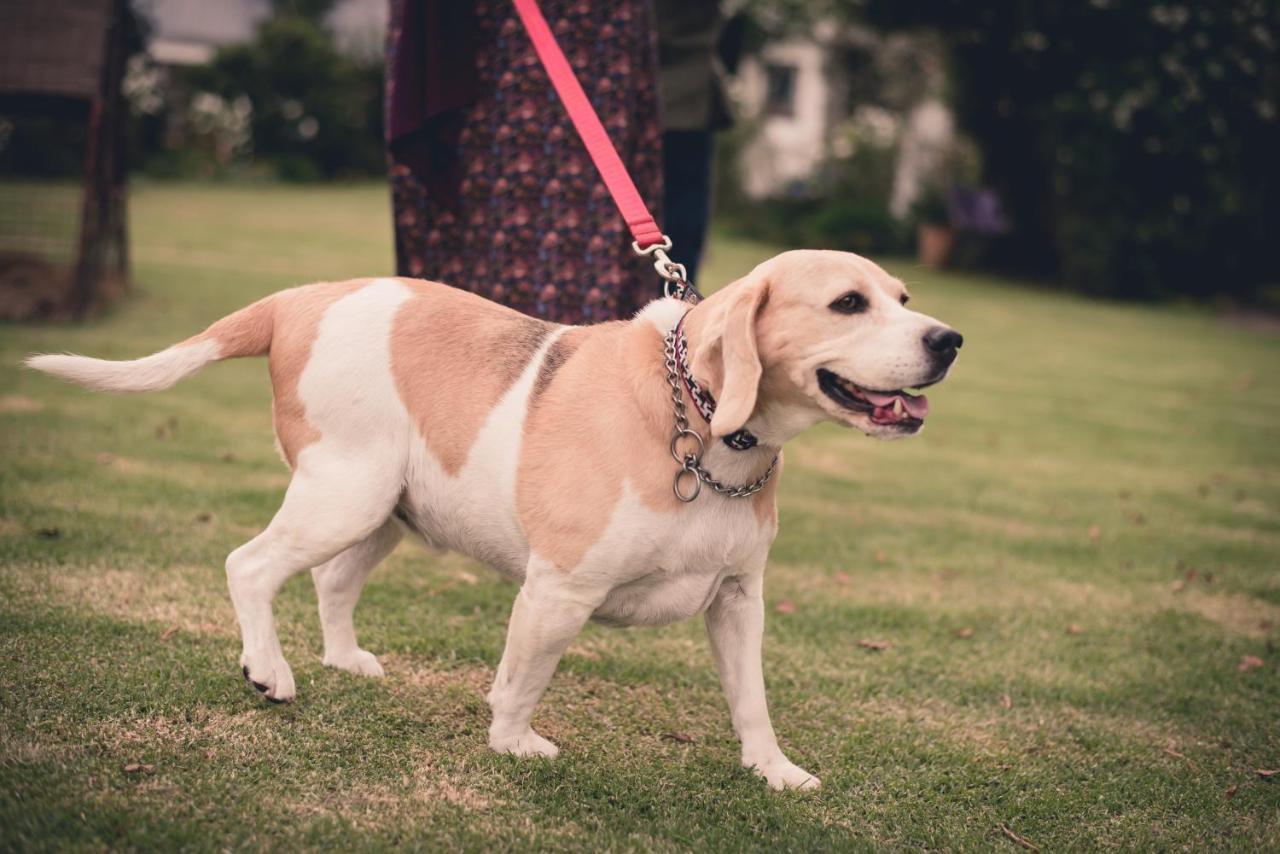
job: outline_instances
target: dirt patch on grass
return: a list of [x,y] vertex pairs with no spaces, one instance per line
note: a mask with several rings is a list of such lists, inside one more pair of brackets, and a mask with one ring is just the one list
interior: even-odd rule
[[66,606],[104,616],[131,621],[150,621],[191,634],[233,637],[238,635],[234,613],[221,585],[216,590],[194,583],[188,576],[204,575],[214,571],[206,567],[178,566],[147,572],[128,570],[91,568],[73,572],[55,569],[41,571],[29,569],[9,576],[32,599]]
[[463,773],[445,770],[440,763],[427,759],[410,774],[391,783],[354,785],[334,791],[326,789],[315,797],[294,798],[287,801],[286,810],[303,818],[337,815],[361,828],[383,826],[388,819],[403,821],[431,812],[442,805],[458,808],[466,812],[480,812],[491,809],[497,801],[496,797],[464,782]]
[[1185,726],[1075,708],[1064,704],[1025,704],[1018,699],[1006,707],[1001,698],[993,696],[989,706],[960,706],[929,698],[917,702],[907,698],[878,698],[841,705],[845,719],[863,724],[890,721],[901,727],[918,729],[921,733],[950,743],[977,757],[1005,759],[1032,754],[1059,754],[1067,761],[1081,753],[1081,741],[1091,744],[1100,738],[1121,743],[1129,751],[1157,765],[1180,759],[1188,751],[1214,748],[1217,740]]
[[23,395],[6,395],[0,397],[0,413],[32,413],[42,411],[45,407],[42,402]]
[[1217,624],[1232,633],[1254,638],[1264,638],[1275,633],[1275,627],[1280,626],[1280,607],[1256,598],[1240,594],[1210,594],[1195,592],[1185,594],[1179,599],[1184,607]]
[[115,719],[101,722],[94,732],[94,740],[102,746],[120,754],[124,758],[132,758],[144,750],[197,748],[205,751],[206,758],[212,759],[224,752],[246,756],[283,748],[285,743],[284,734],[274,718],[255,708],[233,713],[198,706],[182,717],[153,716]]
[[379,657],[393,691],[400,694],[439,693],[444,690],[465,690],[486,692],[493,678],[493,671],[488,667],[472,664],[451,668],[429,664],[413,657],[390,654]]
[[179,717],[156,715],[117,718],[52,728],[31,733],[18,733],[6,728],[0,731],[0,764],[31,764],[50,761],[66,763],[81,757],[105,755],[122,764],[155,762],[157,755],[177,750],[200,750],[208,760],[223,752],[246,756],[283,747],[284,737],[274,721],[254,710],[233,714],[198,705]]

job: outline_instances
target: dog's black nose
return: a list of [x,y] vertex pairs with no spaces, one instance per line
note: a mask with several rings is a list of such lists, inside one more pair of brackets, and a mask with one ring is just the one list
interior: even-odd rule
[[923,340],[926,348],[934,354],[941,360],[949,364],[956,358],[956,352],[963,344],[963,336],[954,330],[947,327],[935,327],[925,334]]

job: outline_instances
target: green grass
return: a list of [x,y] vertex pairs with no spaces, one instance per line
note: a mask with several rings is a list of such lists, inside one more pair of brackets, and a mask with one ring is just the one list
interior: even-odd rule
[[[611,848],[616,849],[1010,848],[1003,826],[1042,848],[1277,849],[1280,845],[1280,784],[1254,772],[1280,767],[1280,375],[1280,338],[1233,327],[1198,310],[1107,305],[979,277],[930,272],[898,263],[918,306],[963,330],[967,345],[952,379],[934,392],[929,430],[913,441],[882,444],[830,427],[795,441],[780,490],[781,528],[767,576],[766,672],[776,727],[789,756],[824,779],[821,793],[772,793],[742,769],[699,622],[629,632],[590,627],[569,652],[535,720],[563,750],[557,762],[523,762],[487,752],[484,692],[500,651],[513,588],[472,562],[403,545],[372,578],[356,618],[363,644],[380,654],[389,676],[377,682],[323,669],[310,580],[299,576],[280,595],[281,634],[299,684],[297,704],[267,708],[239,679],[239,644],[221,567],[226,554],[268,522],[288,479],[272,448],[267,374],[260,361],[222,364],[167,393],[140,397],[99,397],[13,367],[26,352],[57,349],[128,358],[160,348],[258,296],[298,282],[391,270],[387,193],[382,187],[308,189],[163,186],[138,189],[132,202],[136,294],[86,327],[0,327],[0,849],[191,847]],[[721,284],[775,250],[719,238],[706,277]],[[863,638],[891,642],[881,653],[859,647]]]

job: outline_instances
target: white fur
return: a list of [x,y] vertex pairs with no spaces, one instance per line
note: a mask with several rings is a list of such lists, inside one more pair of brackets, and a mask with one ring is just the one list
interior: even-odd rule
[[516,509],[516,475],[530,395],[547,351],[564,330],[563,326],[550,333],[522,373],[489,414],[469,450],[467,460],[456,476],[449,476],[414,429],[403,507],[416,531],[433,545],[454,549],[493,566],[509,578],[523,579],[529,548],[521,530]]
[[146,357],[129,361],[113,361],[69,354],[42,354],[28,357],[24,363],[27,367],[84,385],[96,391],[123,393],[155,391],[168,388],[219,358],[219,348],[216,342],[210,340],[174,346]]

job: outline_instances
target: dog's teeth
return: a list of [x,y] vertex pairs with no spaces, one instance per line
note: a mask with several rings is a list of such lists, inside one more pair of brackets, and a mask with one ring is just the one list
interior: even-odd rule
[[893,411],[897,416],[901,417],[904,412],[903,404],[901,398],[895,398],[893,405]]

